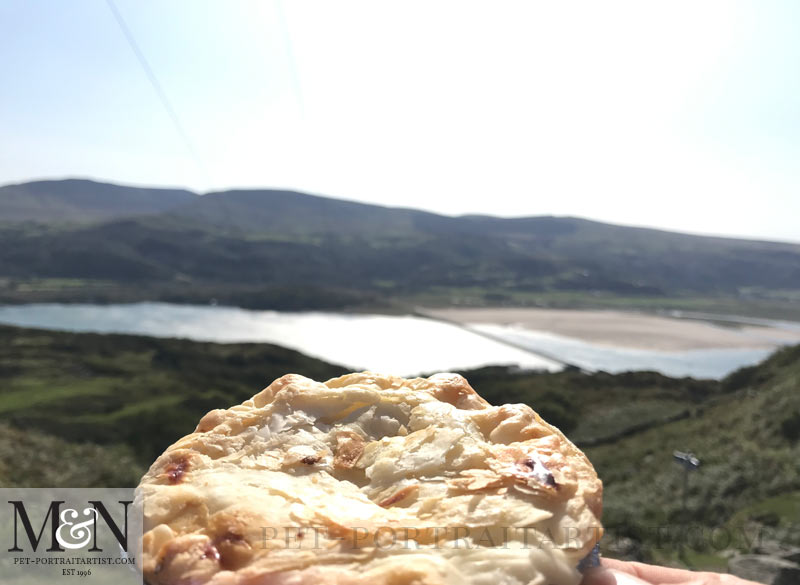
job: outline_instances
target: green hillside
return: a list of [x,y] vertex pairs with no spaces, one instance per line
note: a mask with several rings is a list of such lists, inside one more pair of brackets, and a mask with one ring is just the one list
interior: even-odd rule
[[[240,403],[273,380],[288,372],[297,372],[320,380],[343,374],[343,369],[285,348],[267,344],[215,344],[120,335],[74,334],[0,326],[0,421],[27,430],[33,429],[68,441],[118,445],[129,448],[141,470],[176,439],[192,431],[202,414],[221,405]],[[23,478],[12,480],[19,484]]]
[[[763,364],[737,371],[721,381],[670,378],[651,372],[589,375],[574,371],[547,374],[516,372],[499,367],[464,372],[474,387],[492,403],[527,402],[585,449],[605,484],[605,524],[609,531],[604,546],[612,552],[620,538],[627,544],[619,554],[642,559],[684,562],[694,566],[725,565],[718,547],[706,540],[681,541],[679,534],[684,525],[730,532],[728,547],[746,549],[753,530],[786,531],[800,521],[800,350],[799,346],[780,350]],[[244,344],[222,345],[119,335],[74,334],[0,326],[0,485],[130,485],[168,444],[190,431],[206,411],[239,403],[285,372],[298,372],[319,380],[341,374],[343,369],[274,345]],[[686,513],[681,509],[682,471],[672,460],[673,450],[693,450],[703,464],[690,478]],[[800,544],[800,534],[788,531],[782,540]],[[92,460],[91,473],[80,471],[87,458]]]
[[[284,308],[291,296],[313,287],[320,292],[302,297],[299,308],[321,308],[328,293],[348,298],[333,306],[365,306],[380,302],[404,303],[544,305],[604,305],[622,298],[627,306],[664,307],[676,302],[683,309],[713,308],[715,304],[733,305],[734,310],[748,304],[775,316],[798,316],[797,299],[800,289],[800,245],[697,236],[562,217],[501,218],[481,216],[450,217],[415,210],[390,208],[285,191],[266,190],[230,191],[197,196],[184,191],[141,189],[81,181],[50,181],[0,188],[0,302],[25,302],[32,298],[17,291],[21,286],[39,290],[38,300],[64,301],[163,300],[206,302],[211,298],[252,307]],[[71,281],[72,287],[51,286],[54,281]],[[83,219],[90,224],[63,223]]]
[[[651,544],[657,537],[654,527],[669,526],[673,536],[666,538],[664,549],[668,551],[680,542],[679,529],[685,522],[701,526],[723,528],[718,541],[694,539],[690,547],[715,554],[729,536],[732,546],[744,546],[763,530],[764,539],[800,544],[800,534],[795,530],[800,520],[800,507],[796,505],[800,489],[800,345],[779,351],[762,365],[737,371],[721,383],[726,395],[693,409],[692,416],[668,424],[656,426],[617,441],[589,448],[587,452],[606,484],[605,522],[618,534]],[[682,471],[671,460],[672,450],[691,450],[701,459],[701,468],[690,475],[687,508],[685,514],[681,509]],[[664,550],[649,554],[657,559]]]

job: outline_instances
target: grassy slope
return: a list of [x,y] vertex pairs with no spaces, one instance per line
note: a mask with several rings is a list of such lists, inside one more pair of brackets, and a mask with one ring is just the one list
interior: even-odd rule
[[[782,349],[761,365],[737,371],[722,382],[722,387],[727,394],[695,409],[693,416],[668,424],[657,426],[609,444],[588,448],[587,452],[606,484],[605,522],[617,533],[648,541],[654,538],[653,526],[671,526],[673,530],[686,520],[705,526],[724,526],[735,518],[740,525],[747,519],[758,520],[762,503],[772,501],[784,512],[783,522],[797,524],[800,520],[800,508],[778,505],[800,488],[800,346]],[[670,460],[674,449],[692,451],[701,459],[702,467],[691,475],[686,518],[681,509],[682,470]],[[732,535],[733,544],[743,544],[739,535]],[[795,532],[793,539],[800,545],[800,534]],[[706,548],[714,549],[713,543],[706,542]]]
[[190,304],[205,304],[212,303],[260,310],[264,309],[287,311],[312,310],[366,310],[385,311],[390,309],[396,304],[374,292],[329,286],[255,285],[228,283],[214,283],[204,284],[181,279],[170,282],[126,283],[107,280],[54,278],[42,279],[0,279],[0,304],[38,303],[89,303],[100,304],[151,301]]
[[103,447],[92,443],[75,443],[35,430],[23,430],[0,423],[0,486],[51,487],[76,487],[132,486],[137,484],[146,467],[134,456],[131,448],[121,445]]
[[140,464],[148,464],[170,443],[192,430],[200,416],[211,409],[241,402],[276,378],[288,372],[296,372],[321,380],[344,373],[342,369],[288,349],[266,344],[221,345],[118,335],[73,334],[0,327],[0,420],[25,429],[35,429],[72,442],[89,441],[102,444],[120,444],[129,447]]
[[[567,372],[552,374],[515,373],[501,368],[484,368],[465,373],[475,388],[493,403],[526,402],[583,446],[606,484],[605,521],[611,538],[629,536],[635,545],[632,555],[659,560],[674,558],[676,546],[655,543],[654,526],[679,527],[686,518],[680,510],[681,471],[672,461],[672,450],[692,450],[702,461],[701,469],[691,476],[688,506],[690,521],[707,526],[796,526],[800,518],[800,391],[800,346],[784,349],[759,366],[740,370],[721,382],[670,378],[647,372],[614,375]],[[118,335],[72,334],[0,326],[0,485],[131,485],[153,458],[175,439],[190,431],[205,411],[238,403],[283,373],[298,372],[320,380],[340,374],[342,369],[276,346],[251,344],[221,345]],[[704,543],[695,543],[683,561],[706,565],[722,562]],[[94,461],[90,475],[83,474],[79,467],[87,457]],[[732,545],[744,546],[739,538]]]

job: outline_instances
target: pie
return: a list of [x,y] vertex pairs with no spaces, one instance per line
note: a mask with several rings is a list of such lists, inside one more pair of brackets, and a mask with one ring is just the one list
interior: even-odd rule
[[602,485],[588,459],[559,431],[524,404],[489,405],[460,375],[446,373],[413,380],[363,371],[320,383],[294,373],[281,377],[243,404],[205,414],[194,432],[175,442],[154,462],[137,489],[136,500],[144,512],[141,570],[150,585],[451,585],[576,585],[581,579],[576,567],[601,538]]

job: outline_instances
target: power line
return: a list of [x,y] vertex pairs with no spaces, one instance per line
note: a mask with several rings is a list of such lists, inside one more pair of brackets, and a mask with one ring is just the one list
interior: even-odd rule
[[297,66],[292,46],[292,42],[287,20],[283,5],[282,0],[276,0],[276,10],[281,24],[286,54],[289,64],[290,74],[296,99],[300,112],[301,116],[305,116],[305,106],[302,92],[297,70]]
[[115,4],[113,0],[105,0],[130,47],[136,57],[178,133],[185,145],[190,155],[198,166],[205,177],[210,188],[211,182],[207,168],[180,120],[167,95],[137,43],[132,33]]

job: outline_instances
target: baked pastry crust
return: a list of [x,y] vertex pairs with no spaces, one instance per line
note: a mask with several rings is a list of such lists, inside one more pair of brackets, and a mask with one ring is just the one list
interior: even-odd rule
[[205,414],[194,432],[173,444],[156,460],[137,488],[136,502],[144,507],[144,531],[141,566],[146,581],[153,585],[272,585],[277,584],[408,585],[576,585],[581,579],[575,567],[601,537],[602,485],[588,459],[559,430],[541,419],[529,406],[518,404],[491,406],[458,374],[438,374],[428,378],[406,379],[367,372],[347,375],[322,383],[297,375],[285,375],[241,405]]

